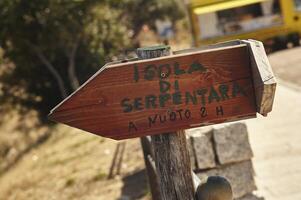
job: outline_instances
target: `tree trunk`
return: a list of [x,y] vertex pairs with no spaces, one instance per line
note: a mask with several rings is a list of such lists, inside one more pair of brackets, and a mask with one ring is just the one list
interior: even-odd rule
[[68,93],[62,78],[58,72],[50,62],[41,51],[39,48],[33,45],[31,45],[33,48],[38,57],[41,61],[46,67],[49,71],[54,77],[57,82],[61,95],[61,96],[63,99],[67,97],[68,95]]
[[77,50],[79,43],[79,41],[77,40],[69,55],[69,62],[68,71],[68,75],[71,85],[72,89],[75,90],[79,87],[79,83],[78,79],[76,75],[75,64],[75,58]]

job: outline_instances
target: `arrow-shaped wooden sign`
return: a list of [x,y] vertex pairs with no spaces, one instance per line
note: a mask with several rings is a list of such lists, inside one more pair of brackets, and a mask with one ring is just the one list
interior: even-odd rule
[[[184,53],[153,59],[106,65],[76,91],[51,111],[50,115],[51,119],[98,135],[115,139],[124,139],[167,132],[242,119],[256,117],[256,111],[261,112],[258,104],[266,98],[263,80],[261,84],[256,78],[261,87],[254,85],[254,73],[261,64],[262,60],[255,58],[250,44],[256,44],[251,41],[249,43],[237,42],[232,45],[218,46],[212,49]],[[275,89],[270,88],[275,86],[274,81],[269,88],[269,98],[273,97]],[[256,99],[258,91],[262,95]],[[271,108],[266,108],[264,112],[269,112]],[[259,71],[256,76],[263,76]],[[264,106],[271,107],[272,103]],[[266,56],[264,61],[268,63]]]

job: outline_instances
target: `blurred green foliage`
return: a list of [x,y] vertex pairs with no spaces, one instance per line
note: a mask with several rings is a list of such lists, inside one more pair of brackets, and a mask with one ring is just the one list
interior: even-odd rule
[[102,66],[106,60],[110,60],[114,55],[119,55],[126,49],[135,48],[137,43],[136,37],[145,23],[153,29],[155,20],[167,17],[174,21],[183,17],[183,13],[175,0],[58,0],[0,0],[0,44],[4,52],[3,57],[14,65],[0,75],[1,86],[0,101],[38,109],[44,118],[50,109],[78,87]]

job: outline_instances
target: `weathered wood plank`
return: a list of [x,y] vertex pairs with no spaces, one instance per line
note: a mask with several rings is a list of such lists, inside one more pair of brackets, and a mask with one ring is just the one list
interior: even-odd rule
[[173,54],[178,55],[176,54],[190,53],[203,51],[216,49],[219,48],[230,47],[232,46],[244,44],[242,41],[243,40],[232,40],[230,41],[222,42],[214,44],[203,46],[195,48],[186,49],[174,51]]
[[251,61],[251,66],[253,75],[253,79],[255,92],[257,108],[257,112],[263,115],[263,116],[267,116],[268,113],[272,111],[273,104],[274,100],[276,87],[277,83],[265,51],[264,47],[262,42],[253,40],[245,40],[242,42],[247,43],[250,51]]
[[156,167],[159,180],[162,198],[164,200],[171,200],[169,199],[178,200],[194,200],[195,198],[194,188],[192,176],[191,172],[190,157],[189,157],[186,145],[186,139],[184,131],[179,131],[175,132],[167,133],[164,134],[151,136],[154,149]]
[[169,56],[147,60],[138,61],[109,65],[102,69],[73,94],[53,110],[50,115],[50,119],[99,135],[116,139],[131,138],[173,131],[252,117],[256,116],[256,110],[252,76],[250,65],[250,59],[247,45],[243,44],[205,51]]

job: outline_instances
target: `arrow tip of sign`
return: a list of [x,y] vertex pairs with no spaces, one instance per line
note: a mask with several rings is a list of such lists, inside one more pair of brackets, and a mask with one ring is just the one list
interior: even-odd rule
[[58,119],[58,112],[60,112],[62,107],[64,107],[63,104],[64,106],[64,102],[62,102],[59,104],[51,110],[47,116],[48,119],[55,122],[59,122],[64,123],[62,122]]
[[51,110],[49,114],[47,116],[48,119],[52,121],[56,121],[55,118],[55,116],[53,110]]

